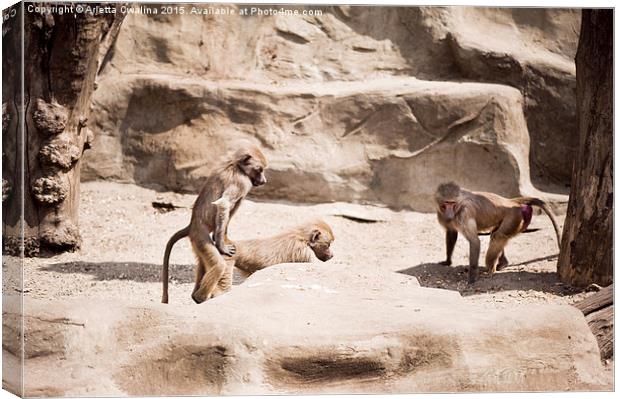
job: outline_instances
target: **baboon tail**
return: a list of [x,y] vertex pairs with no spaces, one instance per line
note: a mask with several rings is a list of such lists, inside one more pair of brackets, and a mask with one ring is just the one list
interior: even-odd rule
[[163,263],[162,270],[162,282],[163,286],[162,297],[162,303],[168,303],[169,262],[170,253],[175,243],[182,238],[187,237],[189,233],[189,226],[188,226],[176,232],[169,240],[166,246]]
[[548,216],[552,223],[556,236],[558,247],[560,249],[561,242],[561,238],[559,228],[557,222],[553,213],[546,202],[538,198],[532,197],[519,197],[517,198],[513,198],[513,200],[521,204],[525,204],[538,207],[542,209],[544,213]]

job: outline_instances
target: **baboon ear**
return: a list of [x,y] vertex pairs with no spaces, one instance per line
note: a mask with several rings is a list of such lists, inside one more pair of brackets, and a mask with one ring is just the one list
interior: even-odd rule
[[252,157],[250,154],[246,154],[241,158],[241,162],[244,164],[248,164]]
[[315,230],[312,231],[310,241],[313,243],[317,242],[319,239],[321,234],[320,231],[315,229]]

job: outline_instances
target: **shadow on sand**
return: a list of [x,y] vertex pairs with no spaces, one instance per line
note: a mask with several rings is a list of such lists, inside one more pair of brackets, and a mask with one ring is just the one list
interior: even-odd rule
[[[556,259],[558,255],[551,255],[515,264],[511,264],[493,275],[489,275],[484,267],[480,267],[480,277],[474,285],[467,285],[468,266],[464,265],[454,266],[444,266],[437,263],[425,263],[398,271],[403,274],[416,277],[423,287],[439,288],[459,291],[464,296],[479,294],[485,292],[494,292],[508,290],[534,290],[562,296],[578,292],[560,283],[557,273],[527,270],[524,266],[543,261]],[[133,262],[91,262],[78,261],[52,264],[41,268],[41,270],[60,273],[92,275],[97,281],[122,280],[129,280],[148,283],[157,283],[161,281],[161,264]],[[194,284],[194,265],[177,265],[171,264],[169,273],[171,284]],[[233,284],[238,285],[245,279],[235,270],[233,277]]]
[[527,270],[522,266],[547,260],[557,259],[557,254],[539,258],[515,264],[511,264],[492,275],[487,274],[485,267],[480,267],[480,275],[478,281],[471,285],[467,284],[468,271],[469,267],[465,265],[453,266],[444,266],[437,263],[425,263],[409,268],[397,271],[400,273],[416,277],[422,287],[440,288],[458,291],[464,296],[474,295],[486,292],[493,292],[511,290],[533,290],[562,296],[581,291],[571,289],[560,282],[556,272],[542,272]]

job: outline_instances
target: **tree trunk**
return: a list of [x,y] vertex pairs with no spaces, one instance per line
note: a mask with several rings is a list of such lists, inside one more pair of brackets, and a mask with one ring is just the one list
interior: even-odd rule
[[586,286],[594,282],[605,287],[613,282],[613,242],[612,238],[613,218],[613,44],[613,10],[587,10],[583,9],[581,31],[576,59],[577,77],[577,110],[580,146],[573,168],[570,196],[558,264],[558,273],[562,281],[574,286]]
[[[78,249],[81,241],[78,226],[80,160],[84,150],[88,148],[92,138],[86,126],[89,112],[89,105],[101,56],[113,42],[124,15],[119,12],[114,13],[64,12],[39,13],[28,9],[35,3],[21,3],[15,6],[16,15],[3,24],[3,44],[5,48],[3,60],[3,124],[3,224],[4,252],[19,255],[21,243],[20,221],[23,209],[23,247],[25,256],[36,256],[40,251],[53,252]],[[58,3],[36,3],[42,7],[63,6]],[[23,77],[20,66],[22,62],[20,49],[22,41],[24,46],[23,57]],[[83,4],[91,8],[98,4]],[[77,4],[67,4],[75,9]]]

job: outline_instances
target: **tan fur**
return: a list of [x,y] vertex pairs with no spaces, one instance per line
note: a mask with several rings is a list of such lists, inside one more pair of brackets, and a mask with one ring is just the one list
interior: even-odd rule
[[[292,229],[271,237],[260,239],[236,241],[237,253],[234,257],[234,266],[248,273],[252,273],[265,267],[281,263],[309,262],[313,260],[315,253],[311,247],[311,236],[313,231],[318,230],[322,233],[319,240],[323,243],[330,244],[334,241],[334,235],[329,225],[321,219]],[[318,250],[319,246],[313,246]]]
[[163,291],[162,302],[168,303],[168,266],[170,252],[175,242],[188,235],[197,259],[196,280],[192,296],[195,302],[200,303],[211,297],[220,281],[227,278],[228,266],[222,255],[232,256],[235,252],[235,248],[228,239],[227,232],[229,222],[236,212],[242,201],[254,185],[260,185],[266,182],[263,172],[267,167],[266,159],[260,150],[256,147],[244,147],[237,150],[211,174],[207,178],[193,207],[191,220],[189,225],[172,236],[166,247],[162,272]]
[[437,214],[439,223],[446,229],[446,239],[447,259],[441,264],[450,265],[452,253],[459,233],[463,234],[470,244],[469,265],[469,282],[473,283],[476,279],[480,249],[479,232],[491,232],[491,239],[485,259],[485,263],[490,273],[495,273],[499,260],[499,266],[504,266],[509,263],[504,254],[504,248],[509,239],[519,234],[523,229],[525,223],[521,208],[522,204],[541,207],[551,220],[555,231],[559,247],[560,241],[559,229],[552,213],[544,202],[537,198],[525,197],[509,199],[493,193],[468,191],[451,182],[442,184],[436,189],[435,200],[437,204]]

